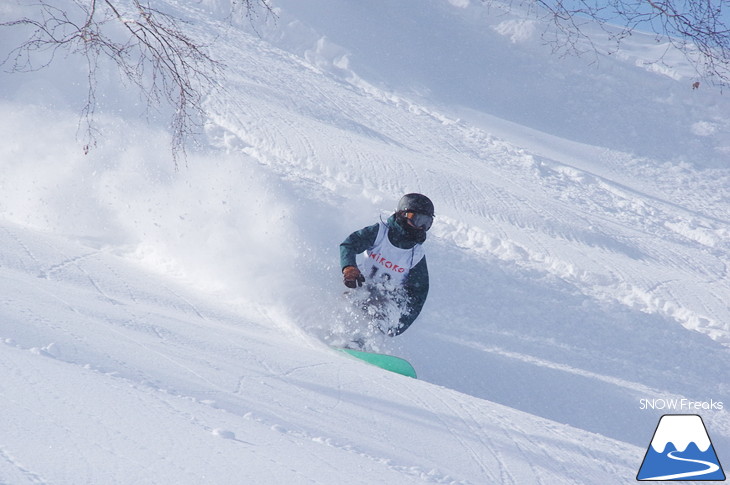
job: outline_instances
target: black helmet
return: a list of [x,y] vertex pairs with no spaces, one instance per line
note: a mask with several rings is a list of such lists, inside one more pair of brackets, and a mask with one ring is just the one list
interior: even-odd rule
[[434,208],[433,204],[429,198],[421,194],[411,193],[403,196],[398,203],[396,215],[399,221],[405,224],[405,228],[424,234],[429,230],[433,222],[434,214]]
[[400,200],[397,207],[397,212],[415,212],[433,217],[435,215],[434,206],[431,200],[424,195],[416,193],[411,193],[403,196]]

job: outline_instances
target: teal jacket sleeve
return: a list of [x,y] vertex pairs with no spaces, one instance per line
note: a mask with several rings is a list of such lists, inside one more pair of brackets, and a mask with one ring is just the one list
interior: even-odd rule
[[354,232],[347,237],[340,245],[340,256],[341,270],[348,266],[356,266],[356,255],[362,253],[373,246],[377,238],[379,227],[377,223]]
[[429,290],[429,275],[425,255],[424,258],[415,266],[410,271],[404,286],[408,300],[407,311],[402,314],[400,318],[399,325],[395,330],[395,336],[403,333],[413,323],[420,313],[426,300]]

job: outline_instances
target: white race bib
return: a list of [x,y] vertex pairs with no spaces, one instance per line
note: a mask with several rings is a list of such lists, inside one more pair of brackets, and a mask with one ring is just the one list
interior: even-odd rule
[[377,237],[373,247],[366,252],[366,258],[362,266],[362,273],[367,280],[375,283],[382,282],[398,286],[402,285],[410,270],[424,257],[425,253],[421,244],[416,244],[412,249],[401,249],[390,243],[388,236],[388,226],[381,221]]

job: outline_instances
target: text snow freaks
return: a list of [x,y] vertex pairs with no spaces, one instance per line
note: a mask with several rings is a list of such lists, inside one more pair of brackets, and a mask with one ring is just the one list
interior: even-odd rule
[[660,410],[679,411],[724,410],[724,405],[722,401],[716,401],[712,400],[706,401],[696,401],[684,398],[673,398],[669,399],[660,398],[656,399],[640,399],[639,404],[641,410]]

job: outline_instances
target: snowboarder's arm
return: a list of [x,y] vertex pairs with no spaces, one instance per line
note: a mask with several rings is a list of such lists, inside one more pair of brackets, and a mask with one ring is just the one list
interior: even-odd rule
[[405,287],[408,299],[408,303],[407,312],[401,315],[398,327],[394,331],[395,335],[401,334],[413,323],[420,313],[426,300],[429,289],[429,277],[426,259],[425,257],[410,270]]
[[340,245],[340,252],[341,270],[348,266],[356,266],[356,255],[365,251],[373,246],[377,238],[379,227],[377,223],[354,232],[347,237]]

